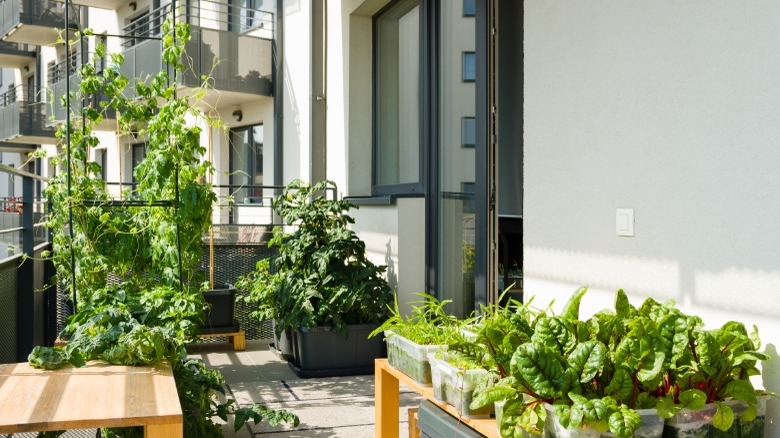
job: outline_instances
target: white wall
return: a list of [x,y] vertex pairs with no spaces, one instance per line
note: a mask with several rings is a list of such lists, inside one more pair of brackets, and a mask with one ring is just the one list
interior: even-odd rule
[[[780,232],[778,228],[780,189],[780,80],[780,3],[772,1],[627,1],[593,0],[573,3],[569,1],[525,2],[524,35],[525,65],[525,181],[524,238],[526,291],[536,295],[537,305],[556,297],[559,306],[579,284],[590,285],[587,313],[611,305],[614,289],[623,287],[637,303],[646,296],[676,300],[685,310],[700,314],[712,328],[730,319],[758,325],[772,362],[764,365],[763,383],[769,390],[780,391],[780,360],[776,351],[780,338]],[[636,237],[616,237],[615,208],[635,208]],[[778,419],[780,403],[772,400],[769,411]],[[780,429],[773,420],[768,436],[780,436]]]
[[310,1],[298,0],[285,0],[283,10],[277,12],[284,14],[284,30],[283,41],[284,47],[283,90],[283,137],[284,141],[283,164],[283,182],[287,183],[296,178],[311,180],[311,104],[312,100],[311,81],[311,7]]

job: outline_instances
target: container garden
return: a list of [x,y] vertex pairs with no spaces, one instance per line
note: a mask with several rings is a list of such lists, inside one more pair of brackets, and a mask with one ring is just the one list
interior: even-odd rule
[[446,358],[442,359],[436,357],[436,353],[427,353],[431,369],[434,398],[452,405],[460,416],[466,418],[489,418],[493,410],[492,404],[473,410],[469,406],[473,398],[475,388],[481,379],[487,378],[489,374],[487,370],[481,369],[461,369],[451,364]]
[[204,324],[199,328],[199,333],[223,333],[237,332],[239,328],[234,316],[236,289],[232,285],[227,284],[223,285],[218,285],[213,289],[203,291],[203,296],[207,305],[206,307]]
[[447,349],[447,345],[423,345],[417,344],[402,336],[396,334],[391,330],[386,330],[385,335],[387,342],[388,363],[398,369],[418,383],[431,386],[432,382],[431,367],[428,358],[428,353],[433,353]]
[[386,351],[382,337],[368,339],[368,335],[376,328],[377,324],[362,324],[360,325],[348,325],[348,337],[345,338],[342,334],[335,331],[330,327],[299,328],[293,332],[293,351],[294,359],[289,365],[299,377],[327,377],[372,374],[375,366],[375,359],[385,357]]
[[737,412],[735,409],[735,423],[739,429],[741,438],[763,438],[766,418],[766,405],[770,396],[766,395],[757,397],[756,409],[757,413],[756,418],[752,421],[744,421],[737,416]]
[[732,408],[734,416],[734,421],[731,427],[725,432],[714,427],[713,420],[717,408],[715,404],[707,404],[703,409],[696,411],[684,409],[666,421],[663,436],[665,438],[691,437],[696,438],[763,438],[766,413],[766,402],[769,396],[762,396],[757,399],[756,407],[757,415],[753,421],[743,421],[740,417],[748,405],[740,400],[731,400],[724,402]]

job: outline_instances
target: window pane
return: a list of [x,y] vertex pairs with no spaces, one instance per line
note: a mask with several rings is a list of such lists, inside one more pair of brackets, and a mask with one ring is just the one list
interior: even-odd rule
[[476,57],[474,52],[464,52],[462,56],[462,81],[474,81],[476,77]]
[[476,9],[475,0],[463,0],[463,16],[469,17],[473,17],[476,13]]
[[475,265],[475,220],[476,214],[474,205],[476,172],[474,143],[476,139],[475,129],[476,97],[475,83],[465,81],[467,64],[472,81],[475,76],[475,20],[463,16],[460,2],[441,1],[440,67],[439,88],[440,101],[439,106],[440,144],[438,160],[440,193],[439,197],[438,254],[439,259],[437,288],[441,298],[453,300],[453,310],[456,315],[467,315],[474,309],[475,291],[474,269]]
[[254,126],[231,131],[230,136],[230,179],[231,191],[234,195],[237,203],[262,203],[262,188],[249,188],[245,186],[263,185],[263,125]]
[[462,147],[475,147],[476,141],[476,132],[475,117],[463,117],[461,120],[461,131]]
[[419,51],[420,47],[419,26],[420,21],[418,0],[405,0],[396,4],[376,19],[376,47],[375,78],[376,82],[375,125],[376,150],[375,181],[377,185],[387,185],[419,182],[419,160],[420,156],[419,141]]

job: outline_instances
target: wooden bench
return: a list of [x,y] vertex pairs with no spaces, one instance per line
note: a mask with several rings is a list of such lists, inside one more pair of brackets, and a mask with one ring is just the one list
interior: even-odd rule
[[175,383],[170,365],[164,362],[153,366],[140,367],[111,365],[92,361],[85,367],[79,368],[67,367],[52,371],[34,369],[28,363],[0,364],[0,434],[109,427],[143,426],[145,438],[181,438],[183,434],[183,418]]
[[202,333],[198,334],[198,337],[202,338],[223,337],[227,337],[229,343],[233,344],[233,351],[243,351],[246,349],[246,345],[245,334],[244,330],[240,330],[236,332],[222,333]]

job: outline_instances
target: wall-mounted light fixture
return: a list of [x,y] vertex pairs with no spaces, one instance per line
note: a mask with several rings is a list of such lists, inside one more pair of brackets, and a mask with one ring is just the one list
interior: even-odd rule
[[29,72],[29,66],[24,66],[24,70],[25,72]]
[[129,6],[132,10],[132,11],[136,11],[137,7],[137,3],[135,2],[131,2],[130,1]]
[[243,115],[243,114],[242,110],[238,109],[234,111],[233,111],[232,115],[235,119],[238,122],[242,121]]

